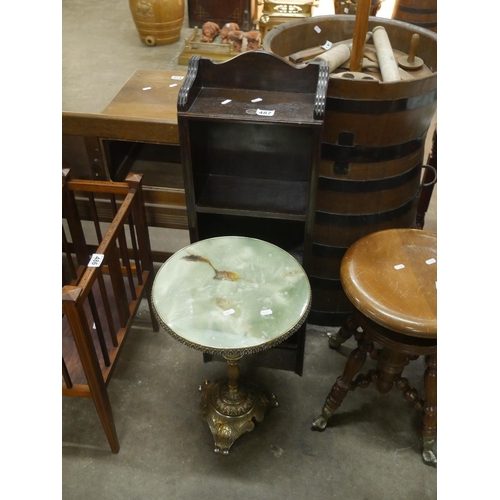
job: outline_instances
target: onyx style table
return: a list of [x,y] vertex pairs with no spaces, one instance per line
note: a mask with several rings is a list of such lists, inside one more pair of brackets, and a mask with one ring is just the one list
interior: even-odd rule
[[255,422],[261,422],[268,409],[278,405],[275,395],[252,383],[239,379],[238,361],[245,355],[263,351],[279,344],[293,334],[305,321],[310,308],[311,292],[308,278],[298,261],[279,247],[257,239],[233,236],[201,240],[178,251],[163,264],[156,275],[152,289],[153,310],[161,326],[178,341],[202,352],[224,356],[228,364],[226,377],[215,382],[205,381],[200,388],[203,417],[209,425],[215,441],[215,452],[227,454],[234,441],[244,433],[253,430]]

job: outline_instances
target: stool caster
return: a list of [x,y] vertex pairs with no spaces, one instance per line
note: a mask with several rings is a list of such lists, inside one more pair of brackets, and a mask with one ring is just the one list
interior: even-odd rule
[[328,333],[329,341],[329,348],[336,350],[337,349],[350,338],[354,335],[359,325],[356,323],[354,315],[349,316],[341,327],[337,333]]
[[333,415],[332,414],[325,406],[322,411],[322,414],[315,419],[312,424],[312,430],[324,431],[327,426],[329,418]]
[[435,442],[436,442],[435,438],[431,437],[423,437],[422,457],[425,464],[430,466],[437,467],[437,459],[436,455],[433,450]]

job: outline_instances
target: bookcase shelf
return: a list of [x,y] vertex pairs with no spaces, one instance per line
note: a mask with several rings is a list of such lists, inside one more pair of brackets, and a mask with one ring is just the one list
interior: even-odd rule
[[244,216],[248,215],[257,217],[295,220],[304,221],[307,207],[308,182],[294,182],[271,179],[244,178],[225,175],[210,175],[207,179],[202,192],[197,201],[196,212],[219,213]]

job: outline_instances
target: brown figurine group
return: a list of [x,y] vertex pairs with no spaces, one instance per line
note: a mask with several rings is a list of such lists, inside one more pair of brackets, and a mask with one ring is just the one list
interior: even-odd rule
[[232,42],[234,47],[235,52],[241,52],[243,47],[244,40],[246,37],[246,51],[255,50],[259,48],[261,44],[261,35],[259,31],[254,31],[244,32],[240,30],[238,24],[234,23],[226,23],[221,29],[217,23],[211,22],[210,21],[203,24],[202,29],[202,35],[200,39],[201,42],[211,43],[219,34],[223,43],[228,43]]
[[228,36],[230,32],[235,31],[239,31],[239,25],[236,23],[226,23],[222,28],[220,34],[222,39],[222,43],[227,43],[229,42],[229,38]]
[[205,22],[202,28],[202,35],[200,39],[201,42],[204,42],[211,43],[220,32],[220,29],[217,23],[211,22]]
[[246,33],[247,43],[247,51],[252,50],[258,49],[260,47],[261,43],[261,35],[260,31],[250,31]]

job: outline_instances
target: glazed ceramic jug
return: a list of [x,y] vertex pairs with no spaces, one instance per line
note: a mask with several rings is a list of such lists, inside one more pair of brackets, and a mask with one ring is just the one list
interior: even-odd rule
[[149,46],[170,44],[179,40],[184,18],[185,6],[185,0],[129,0],[129,4],[133,19],[142,41]]

